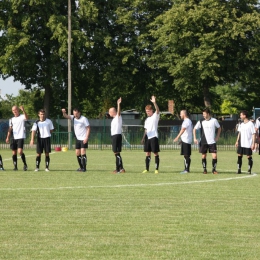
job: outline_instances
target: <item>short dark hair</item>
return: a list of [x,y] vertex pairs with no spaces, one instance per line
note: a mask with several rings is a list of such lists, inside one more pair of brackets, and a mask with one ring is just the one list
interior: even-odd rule
[[81,112],[79,108],[74,108],[73,111],[80,112]]
[[246,116],[247,119],[248,117],[248,111],[244,110],[243,110],[239,112],[241,113],[239,114],[242,114]]
[[45,115],[45,110],[44,109],[40,109],[38,112],[38,115],[40,113],[44,113]]
[[201,112],[207,112],[205,113],[211,114],[211,112],[209,108],[208,107],[202,110],[204,111]]

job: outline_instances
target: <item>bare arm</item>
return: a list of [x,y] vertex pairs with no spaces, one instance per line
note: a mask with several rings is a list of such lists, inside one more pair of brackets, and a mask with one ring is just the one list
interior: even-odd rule
[[6,139],[6,143],[9,143],[10,135],[11,137],[12,126],[10,126],[8,130]]
[[193,132],[193,136],[195,145],[196,144],[198,144],[198,141],[196,137],[196,129],[194,127]]
[[18,107],[21,109],[25,117],[25,120],[28,120],[28,116],[26,112],[27,111],[25,111],[23,106]]
[[240,132],[238,132],[237,140],[236,141],[235,146],[238,147],[238,143],[240,136]]
[[71,120],[71,118],[68,114],[67,116],[66,109],[62,109],[62,111],[63,117]]
[[34,140],[36,131],[33,130],[31,133],[31,138],[30,145],[33,145],[34,144]]
[[175,142],[179,141],[178,140],[184,132],[185,132],[186,128],[182,128],[177,136],[173,141]]
[[83,141],[84,144],[88,142],[89,137],[90,133],[90,126],[87,126],[86,129],[86,136],[84,140]]
[[141,140],[142,145],[144,142],[147,131],[145,128],[144,134]]
[[220,136],[221,131],[221,127],[219,127],[218,130],[217,135],[215,139],[216,143],[217,142]]
[[117,115],[120,116],[121,114],[121,109],[120,105],[122,101],[121,96],[117,101]]
[[152,96],[150,101],[153,103],[156,110],[156,114],[159,114],[160,110],[159,112],[159,108],[156,102],[156,97],[154,96]]

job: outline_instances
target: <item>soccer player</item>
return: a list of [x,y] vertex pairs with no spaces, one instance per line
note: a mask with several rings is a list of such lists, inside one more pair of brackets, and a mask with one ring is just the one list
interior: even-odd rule
[[37,133],[37,146],[36,150],[37,154],[36,159],[36,167],[35,171],[39,171],[41,159],[41,155],[44,149],[45,155],[45,171],[49,173],[49,169],[50,159],[49,155],[51,151],[51,133],[53,132],[54,128],[53,124],[51,120],[45,117],[45,111],[41,108],[38,112],[39,120],[38,120],[34,123],[32,127],[32,131],[30,145],[34,145],[34,138]]
[[181,155],[185,156],[184,157],[184,170],[180,173],[182,174],[189,173],[190,169],[191,157],[190,159],[191,153],[192,134],[193,124],[192,126],[192,121],[189,119],[188,114],[186,110],[181,110],[180,115],[181,119],[184,120],[182,124],[181,129],[179,133],[175,139],[172,141],[177,142],[180,137],[181,137]]
[[238,136],[235,145],[237,147],[238,161],[237,160],[238,169],[237,173],[241,175],[242,159],[243,155],[246,155],[248,159],[248,173],[251,174],[251,172],[253,164],[252,154],[252,150],[254,150],[255,140],[255,133],[256,133],[254,124],[249,120],[247,111],[244,110],[240,112],[240,117],[242,121],[238,128]]
[[[199,146],[199,152],[202,153],[202,158],[203,174],[207,174],[207,151],[212,154],[212,173],[214,174],[218,174],[217,169],[216,171],[217,161],[217,147],[216,143],[218,140],[220,136],[221,130],[221,128],[217,120],[211,116],[209,108],[205,108],[202,113],[203,115],[204,120],[201,120],[197,122],[193,130],[194,141],[195,145],[199,143],[196,137],[196,130],[200,129],[201,133],[201,138]],[[217,128],[217,134],[215,137],[215,132]]]
[[110,117],[113,117],[113,119],[111,123],[111,131],[112,145],[112,149],[115,155],[116,159],[116,168],[112,173],[116,174],[117,173],[125,173],[125,169],[123,168],[123,164],[122,159],[120,154],[122,145],[122,121],[121,110],[120,105],[122,101],[121,96],[117,101],[117,111],[115,107],[113,107],[109,109],[109,113]]
[[144,126],[145,132],[141,142],[144,143],[144,152],[146,153],[146,157],[145,161],[146,165],[146,169],[141,173],[148,173],[149,171],[150,162],[151,158],[151,152],[153,152],[155,157],[155,174],[159,174],[159,153],[160,151],[159,146],[158,133],[157,128],[158,130],[158,124],[160,116],[159,111],[160,113],[159,108],[156,102],[156,97],[152,96],[150,101],[152,102],[156,110],[154,114],[153,110],[152,105],[147,105],[145,108],[146,113],[148,117],[146,118]]
[[[9,121],[9,127],[6,139],[6,143],[9,143],[11,135],[13,135],[12,141],[11,142],[10,147],[12,151],[12,156],[14,168],[13,170],[16,171],[18,170],[17,163],[17,151],[20,155],[24,165],[23,170],[27,172],[27,166],[26,159],[25,155],[23,151],[24,143],[24,139],[26,138],[25,125],[25,121],[29,119],[28,118],[27,114],[25,111],[23,106],[17,107],[18,106],[13,106],[12,108],[12,112],[14,116]],[[24,114],[19,114],[19,108],[23,113]]]
[[84,116],[82,116],[80,111],[78,108],[74,108],[73,111],[73,115],[67,115],[66,113],[66,109],[62,109],[63,117],[64,117],[73,121],[74,125],[74,130],[76,137],[76,147],[75,145],[76,150],[76,154],[78,163],[80,167],[80,168],[77,169],[77,171],[82,172],[86,172],[87,158],[86,154],[86,150],[88,147],[88,141],[90,133],[90,127],[88,119]]

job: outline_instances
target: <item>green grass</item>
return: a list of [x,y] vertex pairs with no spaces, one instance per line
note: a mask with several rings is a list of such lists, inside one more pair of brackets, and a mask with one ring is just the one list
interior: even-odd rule
[[[35,164],[35,150],[25,150],[29,167],[28,172],[12,172],[11,150],[1,150],[6,171],[0,173],[0,259],[146,259],[260,259],[260,235],[259,231],[260,215],[259,203],[260,199],[259,187],[260,183],[258,175],[235,174],[237,157],[235,152],[218,152],[218,167],[219,175],[203,175],[199,152],[193,151],[192,158],[191,173],[183,175],[179,174],[183,167],[183,157],[179,155],[179,151],[164,151],[160,153],[160,174],[154,175],[154,157],[152,156],[151,170],[150,174],[140,174],[144,168],[144,153],[140,151],[122,151],[122,156],[126,173],[117,175],[110,174],[115,166],[115,159],[112,151],[88,150],[88,173],[79,173],[74,170],[78,168],[74,151],[51,153],[50,173],[44,171],[44,156],[41,165],[42,172],[34,172]],[[260,155],[253,154],[254,162],[253,171],[258,174],[260,170]],[[243,171],[247,170],[247,159],[243,158]],[[208,166],[211,166],[211,156],[208,155]],[[18,160],[18,168],[22,169],[21,160]]]

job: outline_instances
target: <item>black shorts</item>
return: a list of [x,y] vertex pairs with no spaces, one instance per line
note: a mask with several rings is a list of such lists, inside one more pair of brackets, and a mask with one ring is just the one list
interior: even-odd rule
[[207,152],[212,153],[217,153],[217,147],[216,143],[212,144],[201,144],[199,148],[199,152],[203,154],[206,154]]
[[118,153],[121,152],[122,146],[122,136],[121,134],[118,134],[111,136],[112,146],[112,150],[114,153]]
[[159,142],[157,137],[154,137],[150,139],[145,139],[144,148],[144,152],[151,152],[156,153],[160,152],[159,146]]
[[45,153],[50,153],[51,151],[51,146],[50,137],[46,137],[48,138],[37,138],[37,152],[38,154],[42,154],[43,153],[43,149]]
[[252,149],[251,148],[247,148],[241,147],[239,146],[237,149],[237,154],[245,155],[250,156],[252,155]]
[[83,141],[84,140],[80,140],[76,139],[76,143],[75,148],[76,149],[88,148],[88,142],[84,144]]
[[10,145],[11,150],[16,150],[21,148],[22,149],[23,149],[24,143],[24,139],[12,139]]
[[186,155],[190,156],[191,154],[191,144],[185,143],[186,142],[181,142],[181,155],[185,155],[186,157]]

